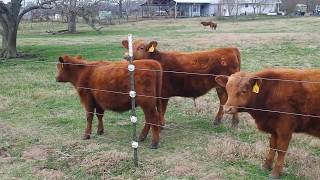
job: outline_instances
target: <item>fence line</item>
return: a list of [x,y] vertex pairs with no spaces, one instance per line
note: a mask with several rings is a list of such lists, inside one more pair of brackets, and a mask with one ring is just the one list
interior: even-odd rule
[[[209,73],[187,72],[185,71],[161,70],[156,70],[140,68],[135,68],[135,70],[140,71],[160,72],[160,71],[164,73],[183,74],[190,75],[209,76],[214,76],[212,77],[219,76],[229,77],[232,75],[225,75]],[[303,83],[320,84],[320,81],[312,81],[298,80],[288,79],[270,78],[258,77],[254,77],[254,79],[260,79],[264,80],[275,81],[290,82]],[[87,64],[75,63],[66,63],[54,62],[50,62],[38,61],[40,62],[56,64],[62,64],[78,66],[85,66],[94,67],[105,66],[109,66],[110,64],[100,64],[96,63],[95,65],[94,61],[92,61]],[[121,67],[113,67],[110,69],[123,69],[127,70],[127,68]],[[250,79],[250,77],[236,77],[234,78],[243,79]],[[315,67],[317,68],[307,68],[302,70],[317,70],[315,69],[320,67]],[[110,61],[111,64],[116,62],[121,62],[119,61]],[[281,67],[277,67],[274,69],[281,69]],[[240,71],[243,72],[248,72],[246,71]]]
[[[304,67],[303,65],[299,66],[291,66],[281,65],[269,66],[267,65],[262,68],[285,68],[300,69],[311,69],[320,68],[320,67]],[[21,63],[41,63],[52,64],[56,64],[59,62],[55,61],[51,61],[37,60],[22,60],[18,62]],[[126,60],[127,59],[123,59],[119,58],[121,59],[106,60],[108,59],[102,60],[95,60],[98,61],[109,61],[111,63],[118,62]],[[6,63],[4,62],[13,63],[17,63],[17,61],[13,60],[1,60],[0,58],[0,63]],[[91,60],[90,60],[87,62],[96,62]],[[261,61],[263,60],[261,59],[260,59]],[[91,65],[94,66],[96,65]]]
[[[238,106],[230,106],[232,107],[244,109],[249,110],[258,111],[274,113],[284,114],[297,116],[310,117],[316,118],[320,118],[320,115],[300,114],[302,113],[300,113],[288,112],[275,110],[265,109],[254,108]],[[75,88],[90,90],[96,91],[100,91],[105,92],[118,94],[129,95],[129,93],[125,92],[116,91],[108,90],[99,89],[84,87],[78,87],[76,86]],[[167,100],[170,99],[170,98],[155,96],[146,95],[142,94],[136,94],[136,96],[144,97],[149,98],[163,99]]]

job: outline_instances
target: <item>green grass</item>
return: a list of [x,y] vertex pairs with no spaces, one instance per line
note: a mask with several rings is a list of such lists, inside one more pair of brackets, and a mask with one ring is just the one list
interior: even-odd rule
[[[158,40],[158,49],[188,51],[230,46],[237,46],[242,52],[242,69],[248,71],[256,71],[266,67],[289,67],[300,68],[319,67],[320,47],[319,19],[314,17],[306,18],[277,18],[261,17],[250,19],[239,17],[239,21],[228,20],[218,21],[218,31],[205,30],[199,25],[200,18],[172,20],[153,20],[105,27],[99,35],[81,23],[78,28],[79,34],[48,35],[45,30],[57,30],[65,28],[65,24],[48,24],[44,23],[22,24],[19,33],[18,50],[37,55],[32,58],[5,60],[0,60],[0,151],[5,150],[12,157],[4,163],[0,163],[0,179],[42,179],[57,175],[58,178],[79,179],[121,178],[126,179],[241,179],[260,179],[267,178],[270,172],[266,172],[260,169],[268,144],[268,135],[258,132],[251,117],[246,114],[241,114],[241,121],[238,128],[232,128],[230,117],[226,116],[221,126],[212,128],[213,114],[217,112],[218,105],[215,90],[197,100],[197,109],[191,99],[175,98],[170,101],[166,116],[168,128],[162,131],[160,148],[156,150],[149,150],[150,138],[139,144],[139,168],[133,168],[131,141],[132,126],[129,121],[130,112],[121,113],[105,112],[105,134],[101,136],[95,134],[96,121],[94,125],[92,139],[85,141],[81,139],[86,124],[84,112],[74,88],[69,84],[55,83],[55,64],[59,56],[66,54],[74,55],[79,54],[91,60],[103,59],[114,60],[122,59],[124,50],[121,46],[121,40],[125,39],[128,33],[132,33],[136,39]],[[320,140],[304,135],[293,138],[289,149],[296,153],[286,157],[286,170],[282,179],[315,179],[319,174],[319,160],[305,161],[305,154],[320,157]],[[44,160],[32,160],[24,159],[24,153],[36,147],[41,147],[47,154]],[[138,108],[138,132],[140,132],[143,122],[143,113]],[[100,166],[89,164],[96,161],[101,162]],[[121,153],[126,154],[126,158],[118,159]]]

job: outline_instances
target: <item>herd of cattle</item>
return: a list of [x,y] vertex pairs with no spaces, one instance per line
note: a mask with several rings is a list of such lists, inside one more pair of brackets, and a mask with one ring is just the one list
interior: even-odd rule
[[[157,148],[159,144],[160,128],[165,125],[165,114],[169,99],[175,96],[196,98],[205,94],[213,88],[216,88],[220,103],[218,112],[214,119],[213,124],[218,126],[224,113],[229,113],[233,115],[232,124],[236,127],[239,121],[238,112],[248,112],[254,119],[258,129],[271,134],[270,143],[270,148],[263,166],[264,169],[271,169],[277,152],[277,159],[270,176],[279,177],[284,165],[284,157],[288,148],[293,132],[301,132],[320,137],[320,83],[320,70],[274,69],[266,69],[256,73],[240,72],[241,57],[238,48],[220,48],[206,51],[186,52],[165,52],[158,50],[156,40],[148,43],[143,40],[135,40],[133,44],[134,64],[136,70],[134,74],[136,93],[136,106],[140,106],[144,113],[146,122],[138,140],[143,141],[152,127],[152,142],[149,148]],[[69,56],[59,57],[56,80],[60,82],[70,82],[75,88],[87,113],[87,126],[85,130],[84,139],[89,139],[92,132],[92,121],[95,113],[98,119],[97,134],[103,134],[104,129],[102,120],[104,111],[109,110],[121,112],[131,109],[131,102],[128,92],[130,91],[129,72],[127,68],[129,63],[125,60],[115,62],[105,61],[86,61],[80,56],[73,57]],[[121,45],[128,50],[128,41],[124,40]]]

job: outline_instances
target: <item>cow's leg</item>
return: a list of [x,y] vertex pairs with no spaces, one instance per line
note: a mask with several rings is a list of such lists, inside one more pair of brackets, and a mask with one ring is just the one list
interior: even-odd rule
[[85,132],[83,136],[83,139],[90,139],[90,136],[92,132],[92,122],[94,115],[95,105],[93,100],[88,93],[87,95],[80,96],[81,103],[84,105],[84,108],[86,112],[86,118],[87,122]]
[[[150,146],[148,146],[152,149],[154,149],[158,148],[159,143],[160,131],[160,126],[159,117],[160,115],[156,109],[154,105],[153,107],[149,105],[148,106],[140,107],[142,108],[145,115],[146,124],[145,125],[149,124],[152,128],[152,142]],[[144,134],[141,133],[140,137],[142,137]]]
[[273,149],[277,149],[277,138],[276,134],[272,134],[269,141],[270,143],[270,147],[267,157],[266,155],[266,159],[263,165],[262,164],[263,169],[267,170],[271,170],[272,169],[272,165],[275,155],[276,151]]
[[98,107],[96,109],[96,114],[98,121],[97,129],[97,133],[98,135],[102,135],[104,132],[103,118],[104,110],[102,108]]
[[283,169],[284,164],[284,160],[287,149],[288,149],[289,143],[291,139],[292,135],[292,131],[287,131],[283,130],[280,132],[286,132],[285,134],[279,133],[277,135],[277,153],[278,155],[277,160],[271,174],[272,178],[278,178],[280,175]]
[[[162,107],[161,105],[162,112],[163,113],[159,115],[162,116],[160,120],[160,128],[161,130],[164,129],[165,123],[165,116],[164,116],[166,111],[169,99],[164,99],[160,100],[162,101]],[[144,126],[143,132],[149,133],[148,132],[150,128],[150,126],[148,127]],[[146,134],[142,141],[144,140],[145,137],[146,139],[147,134]],[[145,120],[146,122],[146,119]]]
[[162,122],[160,122],[160,125],[163,126],[165,125],[165,117],[164,116],[166,112],[169,99],[162,99],[162,115],[161,113],[162,119],[161,117]]
[[90,139],[90,138],[92,131],[92,122],[94,114],[94,108],[92,108],[86,107],[86,113],[87,125],[85,131],[85,135],[84,133],[83,139]]
[[[218,112],[213,123],[215,126],[220,124],[224,113],[223,110],[223,106],[226,102],[228,98],[227,93],[225,89],[226,88],[218,87],[217,86],[216,90],[219,98],[220,104]],[[238,113],[235,113],[234,115],[233,113],[232,124],[234,127],[238,125],[239,121]]]
[[139,136],[139,141],[142,142],[146,139],[147,136],[150,129],[151,125],[147,123],[147,122],[146,120],[143,128]]

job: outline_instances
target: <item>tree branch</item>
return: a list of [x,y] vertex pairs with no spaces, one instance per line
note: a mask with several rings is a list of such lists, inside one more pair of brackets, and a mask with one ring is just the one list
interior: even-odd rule
[[54,2],[58,0],[47,0],[49,1],[45,1],[41,3],[38,5],[32,6],[28,8],[23,10],[19,15],[17,19],[17,22],[21,22],[20,21],[25,14],[33,10],[38,9],[52,9],[52,7],[45,7],[45,5],[49,5]]
[[6,3],[5,5],[3,1],[0,1],[0,14],[7,13],[9,12],[8,7],[6,5]]

